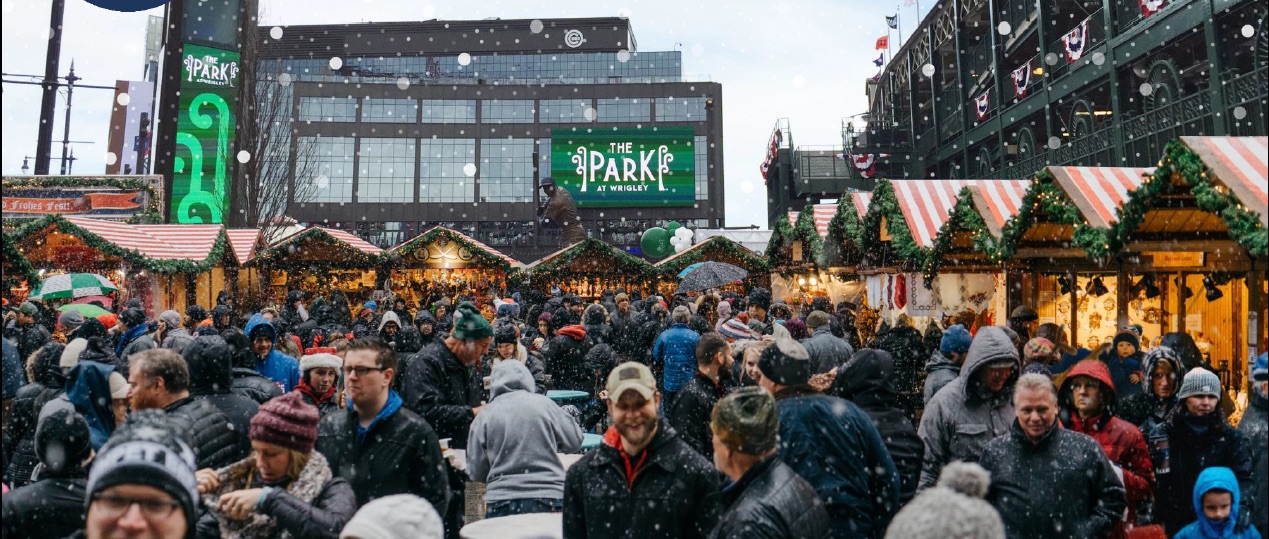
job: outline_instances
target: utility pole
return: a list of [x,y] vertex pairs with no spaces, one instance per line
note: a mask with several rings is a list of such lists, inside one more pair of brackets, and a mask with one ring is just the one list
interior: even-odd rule
[[49,42],[47,50],[40,118],[38,129],[35,169],[35,175],[48,175],[51,164],[51,155],[52,133],[57,94],[60,51],[63,32],[63,19],[66,0],[53,0],[51,9]]
[[62,162],[60,171],[62,175],[68,174],[70,169],[70,162],[68,159],[70,123],[72,103],[72,98],[75,82],[82,79],[74,75],[74,62],[73,59],[67,78],[67,95],[66,112],[64,120],[64,133],[62,153]]

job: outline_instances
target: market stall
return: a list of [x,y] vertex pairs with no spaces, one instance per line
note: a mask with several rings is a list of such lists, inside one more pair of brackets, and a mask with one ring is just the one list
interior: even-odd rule
[[524,266],[512,258],[460,232],[446,227],[436,226],[384,253],[385,262],[390,271],[391,292],[412,306],[419,305],[421,300],[431,303],[434,298],[444,297],[473,296],[481,300],[482,305],[491,300],[490,294],[504,295],[508,271]]
[[583,241],[549,255],[528,265],[523,273],[527,278],[527,285],[535,289],[548,290],[553,286],[559,286],[563,291],[576,294],[586,299],[597,299],[604,290],[614,290],[618,288],[629,290],[638,289],[646,292],[654,290],[661,274],[654,266],[641,259],[594,238],[589,238]]
[[378,268],[383,250],[346,231],[316,226],[312,226],[289,236],[257,253],[252,261],[267,277],[268,288],[266,303],[281,301],[289,290],[301,290],[313,295],[325,295],[334,290],[343,291],[351,303],[356,304],[371,299],[378,283]]
[[1112,339],[1119,328],[1131,323],[1142,324],[1145,338],[1159,336],[1161,310],[1157,298],[1141,297],[1133,300],[1128,320],[1119,320],[1120,286],[1126,292],[1134,286],[1122,272],[1121,261],[1115,256],[1118,249],[1109,232],[1118,219],[1118,209],[1152,169],[1107,167],[1061,167],[1051,166],[1039,171],[1022,200],[1019,213],[1003,227],[998,256],[1027,264],[1029,271],[1019,287],[1010,289],[1011,302],[1029,304],[1038,312],[1040,323],[1056,323],[1065,327],[1073,345],[1092,349]]
[[3,266],[2,270],[4,291],[7,299],[21,301],[29,293],[32,286],[38,282],[39,274],[23,253],[19,251],[10,235],[6,233],[1,241],[3,249]]
[[[1142,269],[1144,283],[1151,284],[1150,293],[1161,306],[1159,332],[1185,331],[1195,339],[1227,388],[1242,389],[1249,358],[1254,358],[1262,342],[1265,307],[1266,230],[1269,225],[1267,199],[1269,139],[1265,137],[1183,137],[1169,143],[1159,166],[1125,201],[1110,232],[1112,244],[1121,244],[1120,259],[1125,261],[1120,275]],[[1134,309],[1119,309],[1120,322],[1135,315]],[[1132,294],[1120,293],[1132,304],[1140,300],[1135,288]],[[1147,295],[1143,285],[1139,295]]]
[[10,235],[15,247],[37,268],[49,273],[99,273],[120,285],[116,300],[121,302],[131,298],[138,298],[150,313],[169,309],[183,310],[189,302],[197,300],[199,277],[225,264],[227,240],[220,225],[135,225],[99,219],[51,215],[22,225]]
[[262,298],[266,288],[265,276],[257,265],[252,263],[255,255],[266,247],[265,238],[262,229],[248,228],[231,228],[226,230],[232,261],[225,269],[225,280],[236,285],[229,289],[237,307],[247,312],[255,311],[263,305]]
[[765,255],[771,274],[771,290],[773,299],[796,309],[810,302],[816,296],[828,296],[826,283],[829,279],[816,261],[821,257],[824,238],[817,226],[822,220],[825,234],[837,207],[830,205],[808,205],[799,212],[789,212],[788,216],[782,216],[774,227]]
[[749,277],[742,283],[725,287],[726,290],[742,294],[754,286],[770,287],[770,278],[766,262],[762,257],[728,238],[720,236],[713,236],[687,249],[662,260],[656,266],[662,273],[663,283],[677,285],[680,273],[693,264],[710,261],[728,263],[741,268],[748,272]]

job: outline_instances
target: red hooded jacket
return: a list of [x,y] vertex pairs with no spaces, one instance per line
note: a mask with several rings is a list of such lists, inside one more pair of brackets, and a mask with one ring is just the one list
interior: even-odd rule
[[[1110,461],[1122,470],[1128,504],[1127,517],[1112,530],[1111,539],[1121,539],[1127,536],[1127,531],[1136,526],[1138,502],[1153,497],[1155,481],[1152,463],[1144,437],[1136,426],[1113,415],[1115,389],[1109,370],[1105,364],[1095,359],[1081,361],[1075,365],[1067,375],[1059,392],[1059,401],[1063,409],[1061,414],[1063,426],[1070,430],[1085,434],[1095,439],[1103,449]],[[1101,415],[1085,420],[1080,419],[1074,408],[1071,381],[1078,376],[1087,376],[1100,381],[1105,391],[1104,400],[1105,410]]]

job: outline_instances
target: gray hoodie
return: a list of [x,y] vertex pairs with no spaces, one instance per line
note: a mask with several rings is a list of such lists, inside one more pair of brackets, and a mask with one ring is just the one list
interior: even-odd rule
[[1012,341],[1001,326],[982,327],[973,340],[958,377],[933,396],[925,408],[917,433],[925,444],[925,455],[918,489],[922,490],[935,484],[944,465],[952,461],[977,462],[987,442],[994,438],[1008,433],[1015,418],[1012,402],[1012,378],[999,393],[989,394],[972,378],[978,370],[995,361],[1012,360],[1017,365],[1018,353]]
[[486,502],[536,498],[563,499],[565,472],[556,453],[578,453],[583,438],[582,431],[570,414],[550,399],[534,392],[535,385],[529,369],[521,361],[501,361],[492,369],[491,401],[472,422],[467,447],[468,473],[472,480],[487,483]]

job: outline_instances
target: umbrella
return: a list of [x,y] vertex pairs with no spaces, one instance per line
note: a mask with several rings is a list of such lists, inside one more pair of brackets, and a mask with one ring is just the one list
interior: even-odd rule
[[62,299],[70,299],[86,296],[105,295],[118,289],[109,279],[99,275],[90,273],[73,273],[50,276],[44,279],[29,298],[37,300]]
[[690,265],[686,267],[681,271],[677,275],[677,277],[682,278],[684,277],[693,270],[705,264],[705,262],[699,262]]
[[92,304],[68,304],[60,307],[57,310],[62,312],[77,311],[86,318],[96,318],[101,315],[111,312]]
[[698,291],[723,286],[746,278],[748,274],[746,270],[730,264],[717,262],[705,262],[689,272],[684,276],[675,293],[684,293]]
[[71,301],[71,303],[82,304],[97,302],[103,307],[107,309],[111,309],[113,305],[113,299],[108,296],[93,295],[95,296],[86,296],[77,298]]

